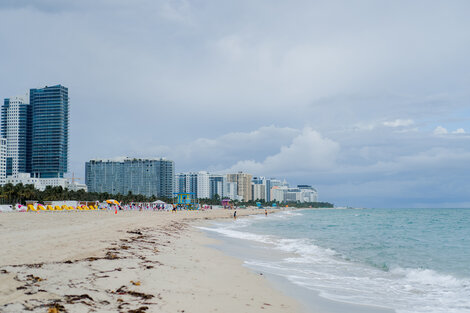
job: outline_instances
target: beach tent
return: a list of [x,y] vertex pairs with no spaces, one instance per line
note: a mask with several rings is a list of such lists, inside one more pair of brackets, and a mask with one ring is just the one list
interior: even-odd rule
[[0,205],[0,212],[9,212],[13,211],[12,205]]
[[152,202],[152,204],[167,204],[163,201],[159,200]]

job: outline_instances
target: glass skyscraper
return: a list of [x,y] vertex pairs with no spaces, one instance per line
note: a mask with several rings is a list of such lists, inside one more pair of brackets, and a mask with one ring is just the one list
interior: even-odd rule
[[85,180],[89,192],[95,192],[126,195],[130,192],[147,196],[151,196],[173,198],[174,178],[174,161],[163,159],[147,159],[125,158],[119,160],[91,160],[85,164]]
[[36,89],[30,89],[30,103],[32,111],[31,170],[33,176],[41,178],[62,178],[67,171],[68,163],[68,144],[69,122],[69,105],[68,88],[61,85],[57,85]]

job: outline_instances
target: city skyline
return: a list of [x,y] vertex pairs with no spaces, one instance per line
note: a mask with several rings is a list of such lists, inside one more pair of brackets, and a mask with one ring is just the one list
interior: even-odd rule
[[175,161],[177,172],[204,170],[234,172],[241,170],[252,174],[286,178],[295,184],[310,183],[318,188],[322,199],[339,205],[377,207],[469,207],[470,146],[469,71],[470,35],[466,31],[470,26],[465,14],[470,7],[467,1],[456,1],[451,5],[436,2],[416,3],[397,1],[393,3],[360,1],[355,3],[341,0],[337,3],[298,1],[293,3],[245,2],[232,3],[181,1],[93,2],[39,1],[1,1],[0,6],[0,39],[7,49],[0,50],[0,67],[8,74],[0,78],[0,97],[7,98],[22,94],[32,86],[62,84],[69,87],[73,103],[70,126],[70,173],[84,180],[84,162],[94,158],[109,158],[117,156],[166,157]]

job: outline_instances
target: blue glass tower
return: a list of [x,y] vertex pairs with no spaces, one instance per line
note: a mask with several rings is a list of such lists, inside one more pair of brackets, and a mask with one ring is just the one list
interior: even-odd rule
[[30,89],[30,103],[32,110],[32,139],[31,160],[32,176],[42,178],[62,178],[67,171],[68,161],[68,144],[69,122],[69,105],[68,88],[61,85],[57,85],[38,89]]

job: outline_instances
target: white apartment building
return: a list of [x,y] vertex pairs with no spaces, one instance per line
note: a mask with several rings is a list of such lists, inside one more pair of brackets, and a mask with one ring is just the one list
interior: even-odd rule
[[28,159],[29,152],[27,147],[28,129],[28,124],[30,117],[30,113],[31,109],[29,103],[29,95],[28,93],[24,95],[5,99],[1,112],[2,124],[1,130],[2,136],[7,139],[7,175],[14,175],[31,171],[30,165]]
[[87,186],[84,184],[80,184],[75,182],[71,182],[71,184],[67,178],[39,178],[31,177],[29,173],[17,173],[19,174],[8,176],[6,179],[6,183],[10,183],[14,185],[21,183],[24,185],[34,185],[34,188],[44,192],[47,186],[56,187],[60,187],[74,191],[82,190],[87,191]]
[[223,197],[226,198],[233,200],[241,200],[241,196],[238,196],[237,192],[238,188],[238,187],[236,182],[229,182],[225,181],[224,186],[224,190],[223,188],[224,194],[223,192]]
[[298,188],[299,188],[301,192],[301,197],[300,202],[317,202],[318,198],[318,193],[316,189],[311,186],[307,185],[298,185],[297,189]]
[[276,186],[271,189],[271,198],[273,201],[284,202],[299,202],[303,203],[310,202],[317,202],[318,197],[317,192],[313,187],[306,185],[300,185],[295,188],[290,188],[286,186]]
[[197,198],[200,199],[205,199],[210,198],[210,186],[209,173],[204,171],[201,171],[197,173]]
[[252,199],[256,201],[257,200],[262,200],[266,201],[267,200],[266,195],[266,185],[264,184],[258,184],[254,183],[253,185],[252,183]]
[[193,193],[198,199],[210,198],[210,173],[203,171],[197,172],[179,173],[175,175],[175,191],[179,193]]
[[5,184],[6,180],[6,167],[7,147],[7,140],[4,138],[0,138],[0,185],[1,185]]

